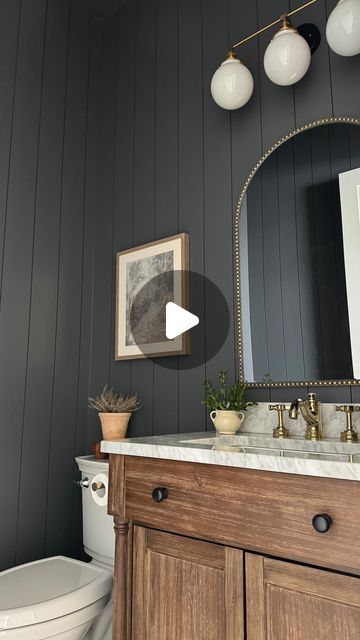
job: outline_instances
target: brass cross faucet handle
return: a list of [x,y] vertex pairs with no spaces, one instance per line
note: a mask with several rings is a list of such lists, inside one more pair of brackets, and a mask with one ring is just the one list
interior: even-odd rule
[[352,421],[353,413],[360,411],[360,405],[336,405],[335,410],[343,412],[346,414],[346,430],[340,433],[340,442],[351,443],[356,443],[360,440],[358,434],[354,431]]
[[278,426],[273,429],[273,437],[281,439],[289,438],[290,434],[289,430],[284,426],[284,420],[283,415],[285,411],[289,411],[290,406],[282,404],[269,405],[269,410],[277,411],[278,415]]

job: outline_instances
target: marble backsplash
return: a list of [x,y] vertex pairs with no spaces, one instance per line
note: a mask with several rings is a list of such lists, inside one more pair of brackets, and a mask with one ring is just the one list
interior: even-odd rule
[[[258,403],[258,405],[253,407],[249,407],[245,413],[245,419],[242,426],[241,431],[252,433],[272,433],[273,428],[277,426],[277,411],[269,411],[269,403]],[[335,404],[329,403],[321,403],[322,419],[323,429],[325,437],[332,437],[337,438],[346,427],[346,417],[344,413],[335,411]],[[305,435],[306,424],[304,420],[301,416],[296,420],[289,419],[288,412],[284,412],[284,420],[285,426],[290,430],[290,437],[301,438]],[[353,413],[353,422],[354,430],[360,434],[360,413]]]

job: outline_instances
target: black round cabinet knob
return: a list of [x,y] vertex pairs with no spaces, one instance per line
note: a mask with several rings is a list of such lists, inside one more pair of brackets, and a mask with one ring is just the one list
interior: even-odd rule
[[312,524],[315,530],[319,533],[326,533],[330,528],[332,524],[332,518],[327,514],[318,514],[314,516],[312,520]]
[[165,487],[157,487],[153,489],[152,493],[152,497],[154,501],[158,503],[168,498],[169,492],[167,488]]

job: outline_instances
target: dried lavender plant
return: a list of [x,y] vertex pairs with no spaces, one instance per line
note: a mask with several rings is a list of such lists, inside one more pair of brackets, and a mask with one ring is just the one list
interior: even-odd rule
[[106,384],[101,393],[95,398],[89,397],[89,407],[94,409],[101,413],[130,413],[138,410],[141,406],[141,402],[137,397],[137,395],[127,395],[114,393],[113,389],[108,389]]

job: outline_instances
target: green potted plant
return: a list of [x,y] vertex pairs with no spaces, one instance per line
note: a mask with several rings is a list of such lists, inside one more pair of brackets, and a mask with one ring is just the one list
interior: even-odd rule
[[103,437],[104,440],[113,440],[125,438],[129,420],[133,412],[137,410],[141,407],[141,403],[138,399],[136,395],[127,395],[115,393],[112,388],[108,389],[107,384],[96,398],[89,397],[89,407],[95,409],[98,413],[100,419]]
[[244,412],[248,406],[258,404],[246,400],[246,391],[247,387],[245,382],[240,380],[235,381],[233,385],[229,386],[227,382],[228,376],[227,371],[223,370],[217,374],[221,385],[217,390],[211,380],[205,380],[203,384],[205,389],[205,399],[203,403],[210,411],[210,417],[218,433],[222,435],[234,435],[239,429],[244,419]]

